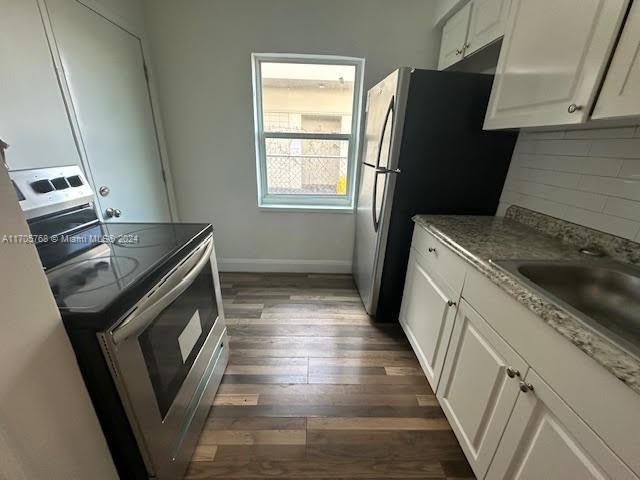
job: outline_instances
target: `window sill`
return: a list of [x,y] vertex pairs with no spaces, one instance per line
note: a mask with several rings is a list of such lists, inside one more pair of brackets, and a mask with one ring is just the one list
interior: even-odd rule
[[258,210],[267,212],[300,213],[324,213],[347,214],[353,214],[355,210],[353,206],[304,206],[268,204],[261,205],[258,205]]

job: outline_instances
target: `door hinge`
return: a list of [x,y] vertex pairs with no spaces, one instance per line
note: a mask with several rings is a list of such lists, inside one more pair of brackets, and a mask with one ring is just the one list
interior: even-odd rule
[[165,184],[167,183],[166,173],[164,169],[161,169],[161,172],[162,178]]
[[148,68],[146,64],[147,63],[143,63],[143,67],[145,78],[148,84],[149,80],[149,73]]

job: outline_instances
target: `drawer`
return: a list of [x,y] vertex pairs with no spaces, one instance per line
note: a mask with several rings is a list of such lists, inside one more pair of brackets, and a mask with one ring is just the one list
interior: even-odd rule
[[466,269],[465,261],[457,256],[453,251],[420,226],[416,225],[413,234],[412,247],[423,256],[429,267],[432,270],[442,279],[458,294],[461,292],[465,277]]

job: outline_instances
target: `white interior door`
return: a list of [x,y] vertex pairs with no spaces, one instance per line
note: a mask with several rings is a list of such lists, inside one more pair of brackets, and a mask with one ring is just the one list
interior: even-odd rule
[[[145,72],[140,40],[136,37],[75,0],[47,0],[47,5],[66,80],[70,91],[99,205],[107,221],[107,209],[119,210],[122,215],[111,220],[130,222],[165,222],[171,219],[158,142]],[[101,187],[107,187],[110,192],[104,196],[99,194]]]

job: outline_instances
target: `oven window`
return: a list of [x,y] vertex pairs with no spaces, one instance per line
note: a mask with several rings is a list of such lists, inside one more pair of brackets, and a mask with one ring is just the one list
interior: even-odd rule
[[218,313],[212,274],[209,268],[204,268],[189,288],[158,316],[155,320],[139,337],[140,345],[162,417],[164,418],[169,410],[216,320]]

